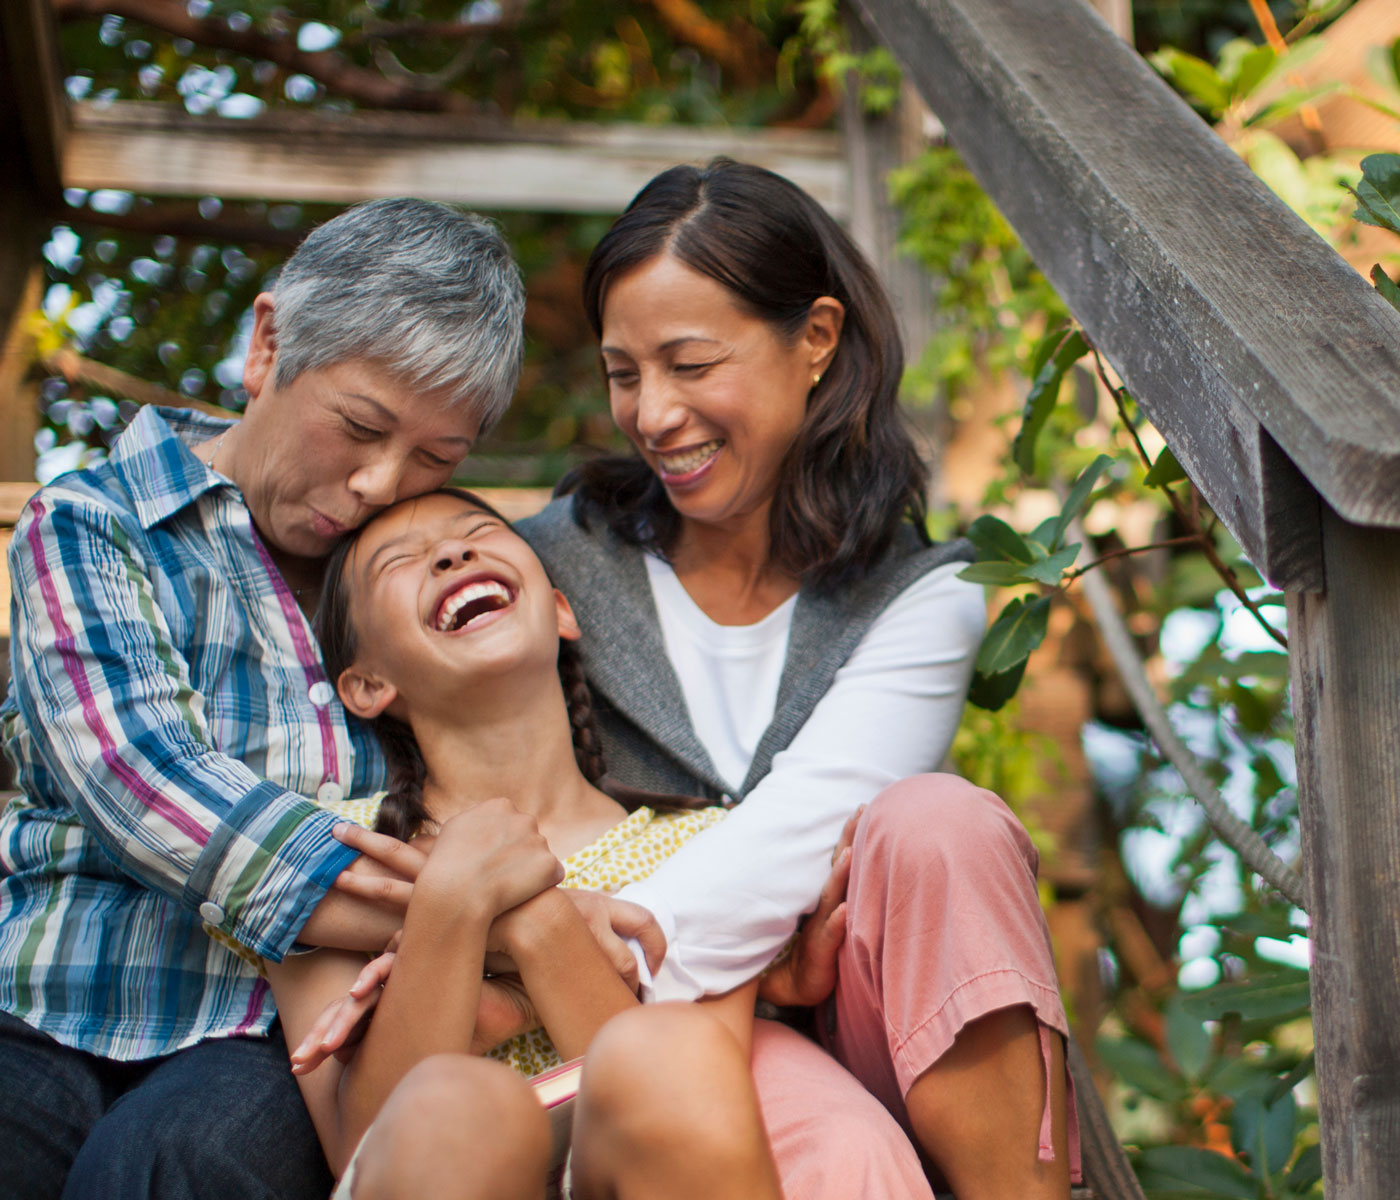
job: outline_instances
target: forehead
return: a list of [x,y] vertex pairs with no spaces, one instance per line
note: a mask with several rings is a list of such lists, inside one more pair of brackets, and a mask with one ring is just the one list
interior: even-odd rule
[[361,563],[380,546],[394,539],[433,532],[462,520],[474,514],[490,518],[492,514],[464,497],[446,493],[432,493],[402,501],[380,513],[364,526],[356,540],[354,556]]
[[663,340],[674,329],[689,328],[698,321],[730,323],[754,320],[724,285],[692,268],[670,253],[663,253],[648,260],[617,278],[608,288],[603,304],[604,338],[613,333],[653,332]]
[[363,406],[369,414],[379,416],[391,426],[418,440],[454,439],[469,443],[475,440],[481,424],[481,406],[470,399],[462,399],[449,387],[424,387],[393,373],[375,361],[354,359],[338,362],[323,370],[323,375],[338,394]]

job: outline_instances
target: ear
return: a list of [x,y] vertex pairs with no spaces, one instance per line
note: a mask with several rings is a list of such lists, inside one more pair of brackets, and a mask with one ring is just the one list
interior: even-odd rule
[[841,301],[829,296],[823,296],[815,300],[809,310],[807,325],[803,335],[803,340],[809,355],[809,367],[815,375],[825,372],[836,353],[844,322],[845,309]]
[[274,302],[271,293],[261,293],[253,300],[254,324],[243,372],[243,384],[248,394],[250,403],[256,400],[265,386],[272,377],[277,346],[274,319]]
[[567,599],[562,592],[555,588],[554,593],[558,619],[558,635],[562,640],[575,641],[581,639],[581,632],[577,620]]
[[341,673],[337,683],[337,690],[342,702],[351,713],[365,720],[370,720],[382,714],[398,697],[397,688],[392,684],[356,667],[352,666]]

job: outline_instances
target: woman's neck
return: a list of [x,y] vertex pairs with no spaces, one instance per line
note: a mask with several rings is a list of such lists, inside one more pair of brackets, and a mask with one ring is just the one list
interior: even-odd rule
[[533,815],[555,855],[562,858],[587,844],[626,815],[620,805],[589,783],[580,771],[574,754],[570,724],[558,680],[554,681],[552,703],[541,705],[507,687],[491,687],[490,706],[465,706],[459,701],[435,714],[414,713],[411,724],[426,766],[424,801],[438,823],[491,797],[507,797],[521,811]]
[[761,520],[749,519],[742,527],[730,529],[684,521],[672,558],[677,577],[697,606],[712,620],[721,625],[751,625],[763,619],[796,593],[801,582],[772,564],[768,515],[765,511]]

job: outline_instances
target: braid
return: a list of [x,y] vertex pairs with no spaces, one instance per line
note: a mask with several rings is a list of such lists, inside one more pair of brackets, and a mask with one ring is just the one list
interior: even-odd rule
[[605,766],[601,744],[594,721],[592,698],[585,677],[581,656],[571,642],[561,640],[558,663],[560,677],[568,710],[575,756],[580,770],[589,783],[597,785],[605,773]]
[[397,718],[381,716],[374,721],[374,728],[384,752],[389,774],[389,786],[378,812],[375,830],[406,842],[420,832],[430,817],[421,792],[427,771],[419,747],[409,727]]

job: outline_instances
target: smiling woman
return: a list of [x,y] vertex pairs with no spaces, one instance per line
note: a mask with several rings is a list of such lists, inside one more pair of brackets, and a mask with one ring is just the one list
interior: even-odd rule
[[523,296],[517,270],[497,230],[481,218],[417,200],[385,200],[350,210],[311,233],[257,305],[245,375],[248,414],[236,425],[179,410],[143,409],[101,467],[63,476],[34,496],[16,528],[9,560],[14,599],[12,686],[0,719],[24,794],[0,819],[0,1152],[16,1195],[193,1195],[214,1184],[221,1197],[326,1194],[330,1178],[287,1067],[267,983],[229,941],[276,962],[296,943],[380,949],[399,923],[395,912],[328,889],[339,874],[370,869],[331,835],[336,820],[311,800],[375,791],[386,775],[380,747],[336,705],[304,612],[314,603],[331,543],[389,503],[436,488],[508,401],[519,369]]

